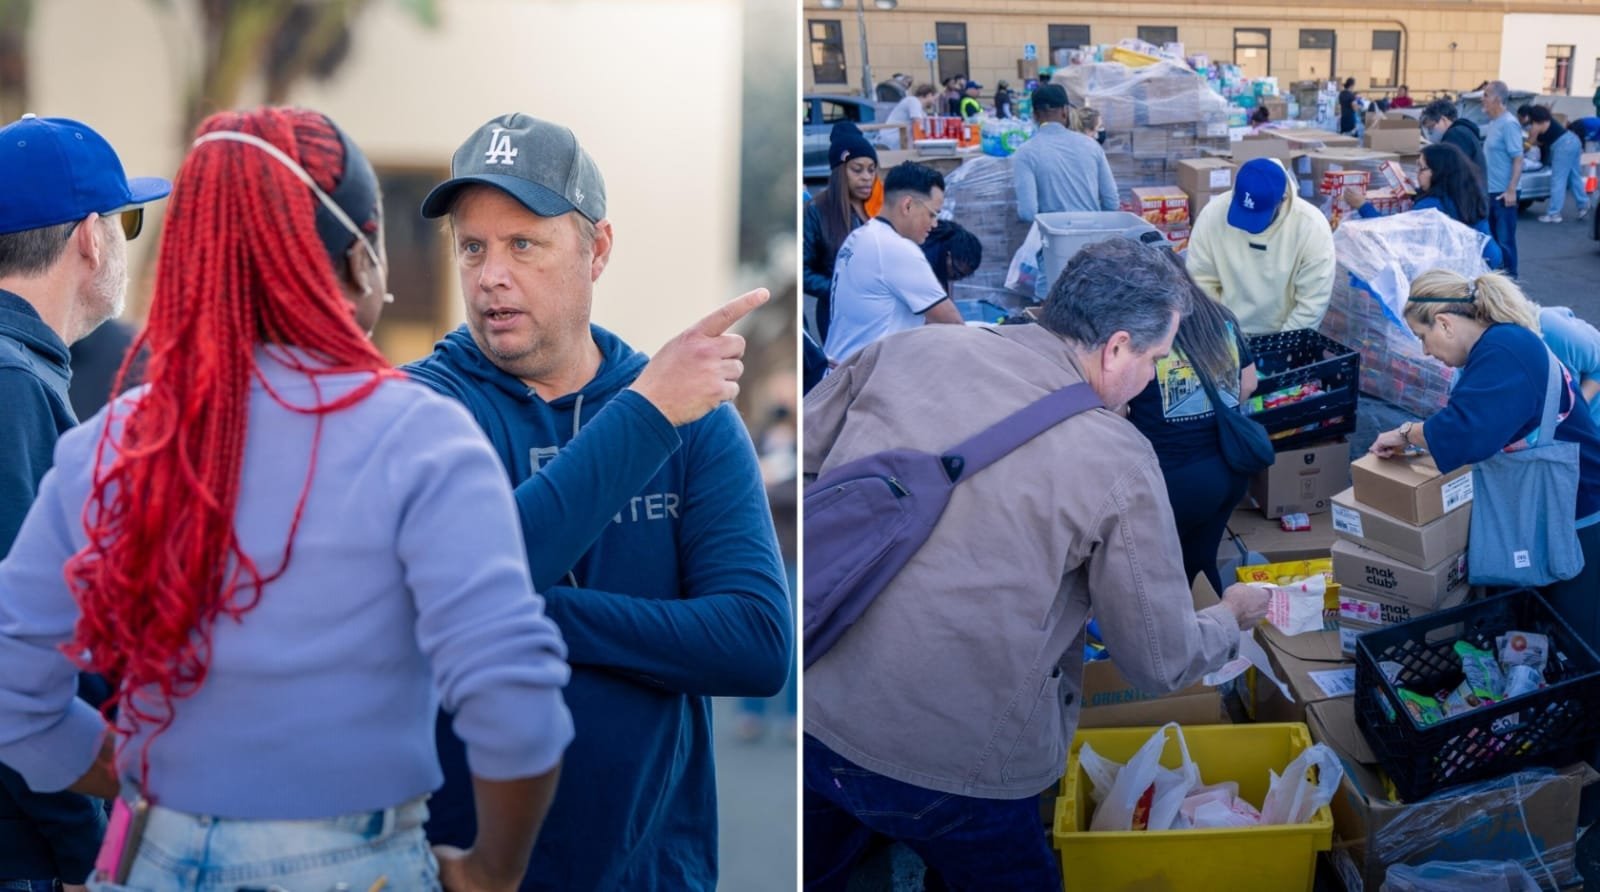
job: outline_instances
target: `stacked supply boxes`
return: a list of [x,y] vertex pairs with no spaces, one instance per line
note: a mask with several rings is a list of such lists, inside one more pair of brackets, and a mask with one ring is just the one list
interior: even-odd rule
[[1191,224],[1189,197],[1180,189],[1170,186],[1136,187],[1130,190],[1131,202],[1123,208],[1150,223],[1165,235],[1173,250],[1182,250],[1187,247]]
[[1177,164],[1178,186],[1184,192],[1189,204],[1189,216],[1191,220],[1197,219],[1205,205],[1215,198],[1230,191],[1233,187],[1237,165],[1231,161],[1219,158],[1182,159]]
[[1012,309],[1031,302],[1034,295],[1014,292],[1004,286],[1011,258],[1021,246],[1030,226],[1018,219],[1011,158],[978,155],[969,158],[946,177],[944,212],[976,237],[982,245],[982,262],[972,275],[951,284],[952,298],[959,300],[985,300],[997,306]]
[[1467,556],[1473,481],[1469,466],[1442,474],[1427,454],[1387,460],[1368,454],[1352,464],[1353,487],[1333,497],[1334,527],[1339,539],[1332,551],[1334,578],[1341,584],[1340,611],[1341,648],[1346,655],[1354,655],[1356,637],[1364,632],[1413,619],[1463,603],[1468,596]]

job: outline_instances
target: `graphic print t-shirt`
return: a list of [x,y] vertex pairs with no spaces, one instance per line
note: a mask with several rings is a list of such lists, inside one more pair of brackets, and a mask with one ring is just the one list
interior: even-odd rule
[[[1163,468],[1175,468],[1218,455],[1220,451],[1213,406],[1188,358],[1176,346],[1169,355],[1156,363],[1155,377],[1149,386],[1129,403],[1129,418],[1151,442]],[[1238,407],[1239,378],[1236,374],[1215,382],[1222,400],[1230,411]],[[1230,324],[1229,333],[1233,341],[1232,350],[1240,370],[1256,361],[1243,339]]]

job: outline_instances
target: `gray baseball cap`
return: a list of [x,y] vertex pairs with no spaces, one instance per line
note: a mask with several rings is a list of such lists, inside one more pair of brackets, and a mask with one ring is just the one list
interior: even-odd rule
[[452,156],[451,178],[435,187],[422,202],[422,215],[428,219],[446,216],[460,188],[473,184],[487,184],[505,191],[538,216],[558,216],[574,210],[595,223],[605,217],[605,184],[598,168],[569,128],[515,112],[492,119],[472,134]]

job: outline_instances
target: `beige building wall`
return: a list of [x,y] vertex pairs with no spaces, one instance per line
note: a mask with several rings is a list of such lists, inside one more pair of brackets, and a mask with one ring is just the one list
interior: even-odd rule
[[[1514,14],[1505,16],[1504,31],[1499,75],[1511,88],[1549,94],[1553,91],[1546,75],[1546,59],[1552,45],[1572,48],[1572,71],[1568,95],[1581,98],[1586,105],[1600,85],[1600,13],[1600,3],[1594,3],[1596,12],[1584,15],[1534,14]],[[1583,114],[1592,114],[1592,110],[1583,110]]]
[[[603,172],[616,239],[614,258],[596,287],[594,320],[649,351],[730,296],[736,261],[741,72],[741,10],[739,0],[587,0],[440,0],[443,22],[433,31],[417,23],[392,2],[372,3],[358,22],[353,50],[334,81],[298,87],[293,101],[325,112],[347,130],[379,168],[433,168],[444,174],[454,150],[476,126],[501,113],[517,110],[572,126]],[[176,0],[171,13],[146,0],[53,0],[38,5],[30,42],[32,111],[79,118],[107,135],[131,173],[171,176],[182,156],[180,101],[187,75],[198,63],[192,0]],[[431,344],[432,332],[416,332],[403,345],[386,345],[393,359],[404,359]],[[452,279],[438,298],[459,321],[459,294]],[[670,55],[672,84],[650,82]],[[156,240],[143,236],[134,247],[148,254]],[[415,207],[388,207],[389,215],[418,213]],[[675,90],[693,84],[693,97]]]
[[[1260,2],[1208,4],[1127,0],[1120,2],[1042,2],[1038,0],[957,3],[950,0],[901,0],[894,11],[867,10],[866,21],[874,79],[880,81],[897,70],[926,81],[930,68],[922,53],[923,41],[934,40],[936,22],[966,23],[970,76],[978,79],[989,93],[1000,78],[1016,85],[1024,44],[1036,43],[1041,65],[1048,64],[1049,25],[1089,25],[1091,42],[1110,44],[1136,36],[1139,26],[1175,26],[1188,54],[1204,53],[1219,61],[1234,61],[1235,28],[1264,29],[1270,33],[1270,73],[1285,85],[1302,77],[1301,29],[1332,29],[1336,38],[1335,76],[1355,76],[1359,89],[1379,97],[1391,91],[1373,88],[1373,31],[1401,32],[1399,83],[1409,84],[1414,95],[1471,89],[1483,80],[1497,77],[1501,66],[1501,33],[1505,7],[1545,8],[1552,4],[1468,4],[1435,0],[1394,0],[1390,2]],[[805,88],[848,93],[860,80],[859,30],[853,9],[825,10],[817,0],[803,0],[804,19],[840,21],[849,84],[817,84],[808,45],[802,63]],[[1314,53],[1326,58],[1326,51],[1303,51],[1308,60]],[[1579,4],[1553,4],[1568,10]]]

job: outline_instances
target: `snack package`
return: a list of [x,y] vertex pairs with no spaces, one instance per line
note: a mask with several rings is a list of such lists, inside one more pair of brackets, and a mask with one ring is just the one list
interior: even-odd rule
[[1464,680],[1454,691],[1442,693],[1438,699],[1446,717],[1454,716],[1488,704],[1488,702],[1477,695],[1468,682]]
[[1287,532],[1294,532],[1307,531],[1311,529],[1311,522],[1308,514],[1300,513],[1282,515],[1280,519],[1280,528]]
[[1435,698],[1418,694],[1404,688],[1399,688],[1396,693],[1417,723],[1422,726],[1426,726],[1436,723],[1444,718],[1444,713],[1439,703]]
[[1479,698],[1494,701],[1504,699],[1506,687],[1505,676],[1493,655],[1465,641],[1457,641],[1453,647],[1461,660],[1466,679],[1472,690]]
[[1285,585],[1267,585],[1270,595],[1267,614],[1268,621],[1285,635],[1292,636],[1323,630],[1323,607],[1327,581],[1320,575],[1315,575],[1301,581]]
[[1547,636],[1537,633],[1513,631],[1500,636],[1495,640],[1500,664],[1508,670],[1514,666],[1528,666],[1537,670],[1542,674],[1547,664],[1549,648],[1549,642]]
[[1506,674],[1506,697],[1510,698],[1533,692],[1543,687],[1545,683],[1545,679],[1539,670],[1530,665],[1520,664],[1510,666]]

